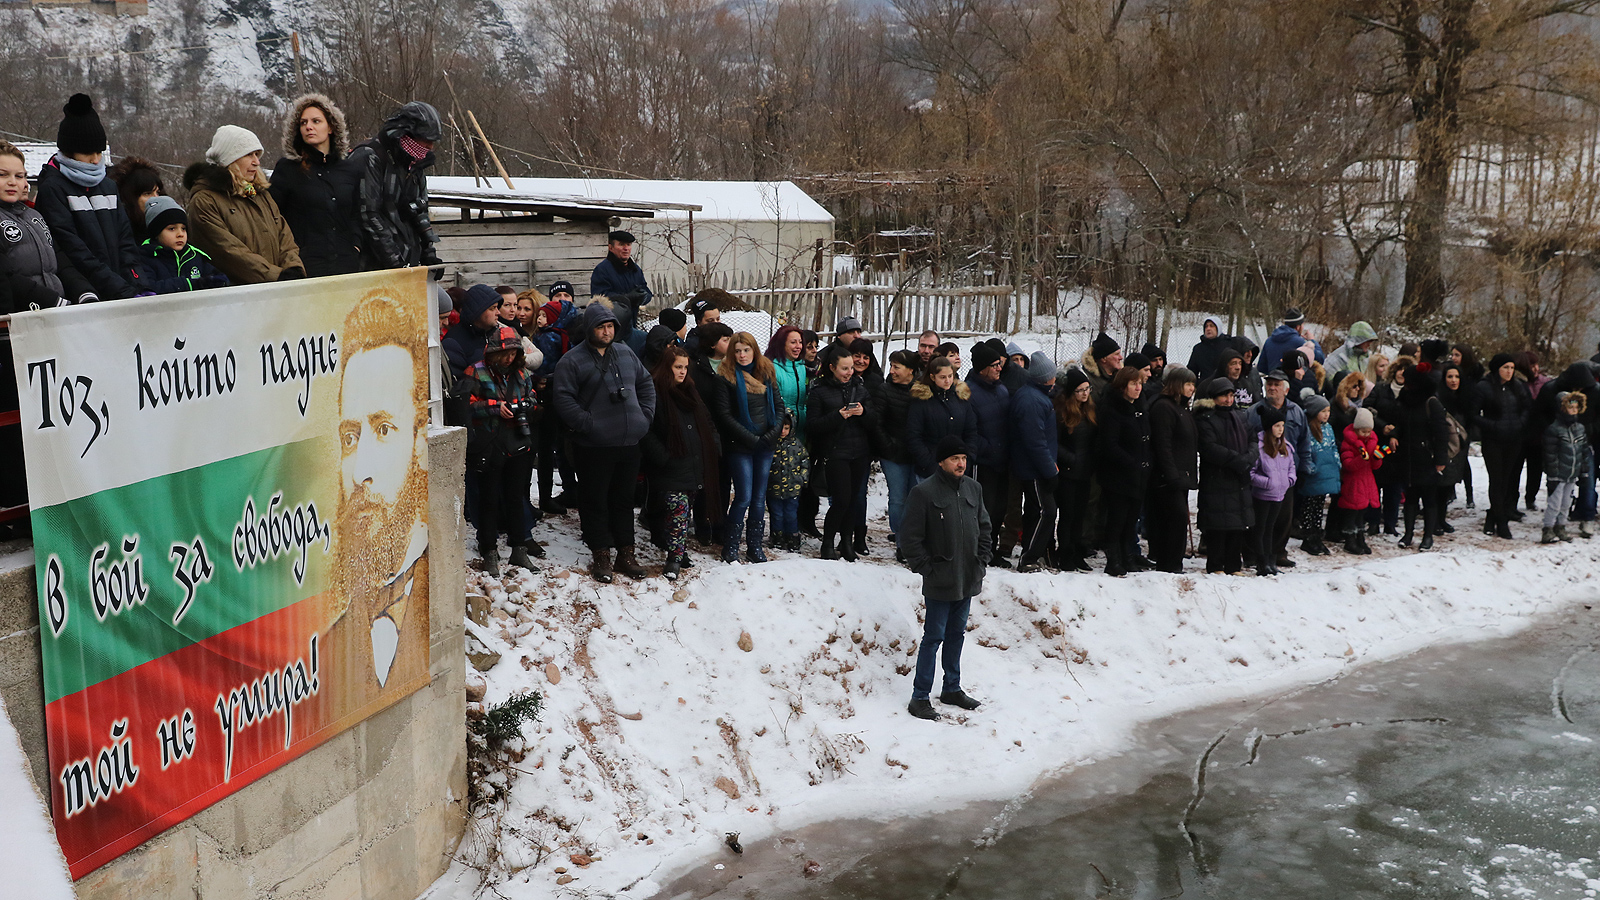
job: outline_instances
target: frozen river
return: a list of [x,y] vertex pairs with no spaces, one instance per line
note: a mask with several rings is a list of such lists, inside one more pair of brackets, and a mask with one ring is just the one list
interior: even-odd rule
[[726,855],[720,870],[705,865],[661,893],[663,897],[774,898],[1004,898],[1331,898],[1576,898],[1600,896],[1600,613],[1582,606],[1511,638],[1431,649],[1396,661],[1354,667],[1336,680],[1279,695],[1197,710],[1147,724],[1124,754],[1067,772],[1008,804],[982,804],[909,822],[830,822]]

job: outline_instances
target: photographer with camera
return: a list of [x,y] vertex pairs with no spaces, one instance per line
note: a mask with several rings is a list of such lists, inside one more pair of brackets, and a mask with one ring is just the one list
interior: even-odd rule
[[617,316],[617,342],[627,344],[637,355],[643,353],[645,334],[637,329],[639,311],[650,304],[653,298],[653,293],[640,266],[631,258],[636,238],[628,231],[616,230],[608,234],[608,255],[592,271],[590,285],[591,305],[595,298],[605,297],[609,299]]
[[486,573],[499,575],[498,536],[504,530],[511,548],[509,564],[535,570],[530,554],[542,556],[544,551],[532,540],[523,507],[529,496],[535,444],[535,427],[541,411],[534,393],[533,375],[525,365],[520,335],[511,326],[502,326],[487,340],[483,359],[466,370],[473,387],[470,399],[472,426],[469,444],[469,463],[478,472],[477,535]]
[[[640,442],[650,427],[657,401],[653,380],[632,350],[618,342],[618,317],[607,305],[591,302],[584,310],[583,330],[588,339],[568,351],[557,365],[553,379],[555,408],[570,429],[573,452],[570,456],[577,474],[580,519],[583,539],[593,555],[592,574],[599,582],[610,583],[615,570],[637,580],[646,574],[635,558],[633,500],[640,462]],[[615,569],[612,564],[612,549],[617,550]]]

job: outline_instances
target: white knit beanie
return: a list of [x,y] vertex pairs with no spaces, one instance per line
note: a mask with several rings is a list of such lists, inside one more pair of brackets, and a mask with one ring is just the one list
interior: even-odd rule
[[246,155],[262,150],[263,146],[257,137],[250,131],[242,127],[231,125],[222,125],[215,131],[210,148],[206,152],[207,161],[223,166],[227,166]]

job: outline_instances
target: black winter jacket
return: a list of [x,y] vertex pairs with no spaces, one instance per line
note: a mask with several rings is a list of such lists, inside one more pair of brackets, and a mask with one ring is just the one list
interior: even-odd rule
[[1508,449],[1522,446],[1532,399],[1526,383],[1515,377],[1508,382],[1500,382],[1496,372],[1490,372],[1477,386],[1476,418],[1483,445]]
[[[775,383],[767,385],[767,393],[760,395],[747,393],[747,405],[753,409],[759,404],[771,403],[770,413],[763,426],[751,419],[762,430],[755,434],[740,421],[736,403],[738,386],[718,376],[718,380],[723,382],[722,389],[715,393],[711,406],[714,422],[724,442],[724,454],[731,452],[750,454],[760,449],[773,450],[777,444],[786,411]],[[751,379],[747,374],[747,384]],[[726,364],[732,365],[731,359]]]
[[946,435],[956,435],[969,449],[978,442],[978,420],[970,401],[971,391],[966,383],[957,381],[947,391],[920,381],[911,386],[909,394],[911,401],[907,416],[906,440],[916,473],[921,478],[930,478],[937,467],[937,445]]
[[1069,431],[1060,421],[1057,417],[1057,456],[1059,475],[1063,482],[1085,482],[1095,473],[1095,449],[1098,425],[1086,418],[1079,421],[1078,425]]
[[1134,403],[1119,395],[1110,397],[1106,407],[1099,411],[1099,427],[1096,445],[1097,467],[1102,493],[1136,500],[1143,497],[1149,483],[1152,467],[1150,417]]
[[160,294],[219,288],[229,285],[227,277],[211,263],[210,257],[196,247],[186,245],[181,253],[175,252],[148,238],[141,247],[143,254],[139,264],[140,279],[147,288]]
[[987,466],[1008,467],[1007,431],[1010,402],[1010,391],[1002,381],[988,382],[976,373],[970,373],[966,380],[970,394],[969,400],[977,420],[977,440],[968,443],[970,460],[980,467]]
[[1043,386],[1030,381],[1013,393],[1009,419],[1008,441],[1010,453],[1010,471],[1013,477],[1025,481],[1053,478],[1059,476],[1056,418],[1053,402]]
[[138,256],[131,224],[121,208],[117,185],[108,177],[93,187],[85,189],[70,181],[53,161],[43,167],[38,177],[35,207],[49,225],[55,243],[75,269],[90,283],[101,300],[128,298],[145,289],[138,286],[134,269]]
[[452,372],[456,379],[464,378],[466,370],[474,364],[483,360],[489,332],[479,329],[473,324],[463,320],[450,327],[441,342]]
[[307,275],[313,277],[353,273],[361,270],[361,235],[356,223],[356,196],[361,174],[348,157],[341,159],[335,151],[332,161],[313,148],[304,148],[298,157],[284,156],[273,167],[270,192],[295,237]]
[[1153,467],[1151,487],[1166,490],[1195,490],[1199,487],[1198,464],[1198,435],[1193,412],[1171,397],[1163,394],[1157,397],[1149,413]]
[[879,402],[879,431],[881,435],[880,458],[903,465],[913,465],[913,456],[907,439],[912,383],[900,384],[886,379],[875,395]]
[[[838,459],[849,460],[871,457],[878,442],[875,436],[880,412],[859,375],[853,375],[849,381],[842,384],[830,374],[825,374],[812,383],[808,393],[807,435],[812,444],[813,462]],[[862,415],[846,418],[840,415],[841,410],[850,403],[860,403],[864,411]]]
[[1196,403],[1195,418],[1200,460],[1200,481],[1197,510],[1197,524],[1202,531],[1233,531],[1250,529],[1254,523],[1250,472],[1259,456],[1259,445],[1249,426],[1245,412],[1236,408],[1224,409],[1216,406],[1212,399],[1202,399]]
[[992,547],[992,525],[982,499],[982,489],[973,478],[957,478],[941,470],[909,491],[897,538],[899,549],[910,569],[922,576],[923,596],[928,600],[955,602],[975,596],[981,592],[985,569]]
[[678,421],[685,455],[671,456],[668,431],[672,417],[666,406],[676,400],[661,398],[655,411],[649,431],[641,441],[641,457],[651,480],[652,488],[664,492],[693,493],[704,486],[702,444],[696,425],[693,410],[678,406]]
[[1395,482],[1409,487],[1436,487],[1445,482],[1437,467],[1449,462],[1448,443],[1449,432],[1443,405],[1435,395],[1432,380],[1415,375],[1416,385],[1409,380],[1398,396],[1393,412],[1394,435],[1400,441],[1397,451],[1386,459],[1380,470],[1392,470]]
[[413,161],[398,142],[402,134],[437,141],[443,132],[437,112],[428,104],[415,101],[406,104],[382,125],[378,136],[356,147],[347,162],[359,176],[356,209],[364,265],[368,270],[435,264],[438,260],[434,247],[438,239],[429,219],[426,171],[437,160],[431,151],[421,160]]

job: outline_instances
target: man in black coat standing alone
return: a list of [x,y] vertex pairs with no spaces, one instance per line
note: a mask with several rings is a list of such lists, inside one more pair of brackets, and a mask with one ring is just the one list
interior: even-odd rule
[[926,609],[924,635],[919,652],[908,713],[928,721],[941,718],[930,702],[935,665],[942,644],[943,684],[939,702],[971,711],[981,704],[964,693],[960,685],[960,657],[972,597],[981,591],[986,563],[992,548],[991,523],[983,502],[982,488],[966,476],[967,448],[958,436],[948,435],[937,444],[938,470],[909,493],[898,536],[899,548],[909,568],[922,576]]

